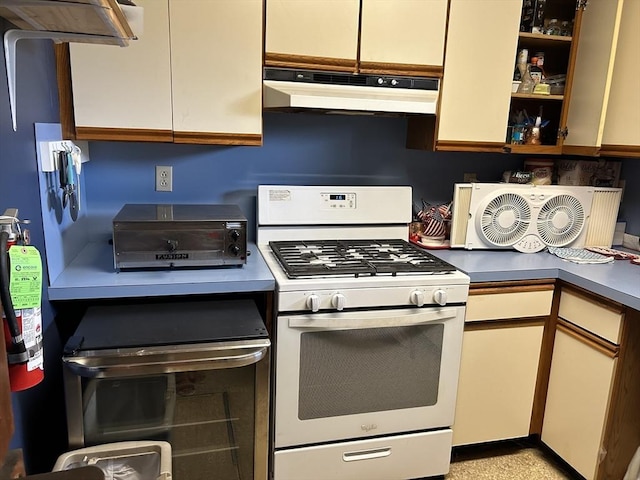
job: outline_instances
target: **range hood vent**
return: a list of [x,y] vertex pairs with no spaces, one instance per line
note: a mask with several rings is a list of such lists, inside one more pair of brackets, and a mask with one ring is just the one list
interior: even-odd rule
[[305,109],[319,110],[325,112],[354,114],[352,113],[373,114],[378,113],[401,114],[436,114],[439,85],[439,78],[423,78],[381,75],[355,75],[346,73],[288,69],[265,68],[263,78],[263,92],[264,110],[284,110],[297,111]]

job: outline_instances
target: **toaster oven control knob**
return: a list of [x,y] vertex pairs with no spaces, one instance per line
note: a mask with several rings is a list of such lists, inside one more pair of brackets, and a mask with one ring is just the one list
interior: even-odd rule
[[333,307],[337,309],[338,311],[342,311],[344,308],[346,299],[344,295],[340,293],[336,293],[332,298],[332,303]]
[[319,304],[320,300],[318,295],[314,294],[312,294],[307,297],[307,299],[306,303],[308,308],[313,312],[317,312],[319,309]]
[[421,308],[424,304],[424,292],[419,290],[414,290],[411,294],[411,302],[415,305]]
[[240,253],[240,247],[237,245],[231,245],[228,249],[231,255],[236,256]]
[[446,291],[441,289],[437,289],[433,294],[433,298],[436,303],[442,306],[446,305],[447,301],[447,293]]
[[175,240],[167,240],[167,247],[169,252],[175,252],[178,248],[178,242]]
[[230,234],[229,234],[231,239],[235,242],[236,241],[240,238],[240,233],[236,230],[231,230]]

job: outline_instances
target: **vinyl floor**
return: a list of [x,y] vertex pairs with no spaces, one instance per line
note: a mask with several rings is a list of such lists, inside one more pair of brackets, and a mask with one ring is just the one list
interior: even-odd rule
[[516,445],[502,445],[498,447],[491,447],[475,450],[459,452],[454,452],[449,474],[445,476],[445,480],[579,480],[580,478],[576,473],[571,471],[550,455],[535,447]]

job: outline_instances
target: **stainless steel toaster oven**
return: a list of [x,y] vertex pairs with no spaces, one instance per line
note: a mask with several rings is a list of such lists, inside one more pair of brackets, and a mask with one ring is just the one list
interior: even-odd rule
[[229,204],[126,204],[113,219],[113,241],[114,265],[116,269],[202,267],[227,266],[241,266],[247,262],[247,220],[238,206]]

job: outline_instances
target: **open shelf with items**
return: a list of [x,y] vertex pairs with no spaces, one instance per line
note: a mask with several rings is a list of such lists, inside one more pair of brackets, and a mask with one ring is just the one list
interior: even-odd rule
[[524,0],[516,56],[514,60],[514,83],[511,98],[508,133],[506,139],[506,149],[512,152],[561,154],[565,131],[574,58],[576,50],[576,36],[580,31],[581,5],[574,0]]

